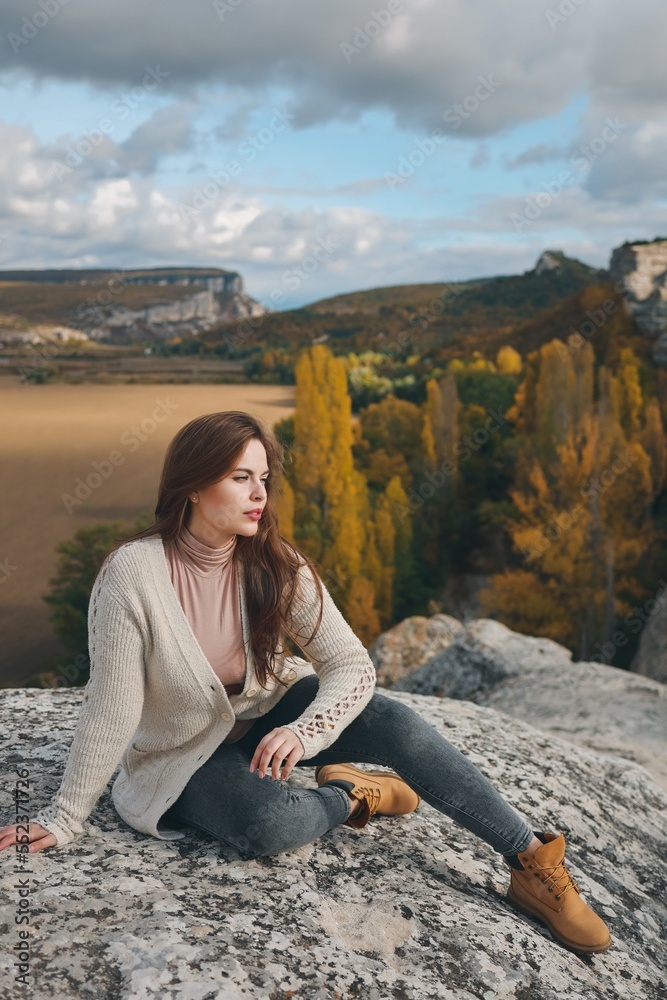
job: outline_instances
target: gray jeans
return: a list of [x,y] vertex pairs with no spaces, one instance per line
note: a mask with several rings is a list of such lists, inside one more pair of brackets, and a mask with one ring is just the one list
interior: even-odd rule
[[[244,859],[281,853],[311,842],[348,818],[353,804],[344,789],[333,785],[307,789],[294,787],[286,781],[248,769],[258,742],[271,730],[296,720],[313,700],[319,687],[319,677],[311,674],[294,683],[266,715],[256,720],[250,730],[236,743],[220,744],[209,759],[194,773],[180,796],[163,816],[164,824],[175,827],[196,827],[219,840],[228,859]],[[295,766],[315,767],[321,764],[353,762],[388,766],[427,802],[490,844],[500,855],[521,853],[531,841],[534,832],[471,761],[414,710],[376,690],[366,706],[329,747],[308,759],[301,758]]]

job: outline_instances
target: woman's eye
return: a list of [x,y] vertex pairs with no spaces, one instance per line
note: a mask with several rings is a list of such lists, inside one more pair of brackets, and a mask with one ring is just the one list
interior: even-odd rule
[[[234,477],[235,481],[242,481],[247,479],[249,477],[245,476],[241,476],[239,477]],[[269,480],[268,477],[265,478],[261,480],[266,486]]]

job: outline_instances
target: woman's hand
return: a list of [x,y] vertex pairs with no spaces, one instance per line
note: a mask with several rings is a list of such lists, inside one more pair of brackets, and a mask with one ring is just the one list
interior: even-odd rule
[[[278,727],[265,735],[258,744],[250,764],[250,772],[258,769],[260,777],[264,777],[269,770],[274,779],[287,778],[296,763],[304,755],[305,750],[300,740],[291,730],[284,727]],[[281,764],[284,759],[285,765],[281,773]]]
[[[14,847],[18,844],[22,845],[29,843],[28,852],[32,853],[56,845],[57,841],[56,836],[37,823],[32,822],[28,824],[11,824],[0,829],[0,850],[7,848]],[[26,834],[26,825],[30,832]]]

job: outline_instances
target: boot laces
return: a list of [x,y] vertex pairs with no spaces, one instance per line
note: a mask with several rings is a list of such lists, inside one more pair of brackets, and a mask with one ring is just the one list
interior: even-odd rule
[[380,788],[377,786],[357,786],[355,792],[363,793],[369,807],[369,817],[375,814],[379,806],[381,795]]
[[556,888],[557,892],[555,898],[558,899],[568,891],[574,888],[579,892],[579,887],[562,860],[557,866],[543,866],[536,864],[533,856],[533,866],[537,872],[545,872],[545,877],[541,879],[543,883],[548,884]]

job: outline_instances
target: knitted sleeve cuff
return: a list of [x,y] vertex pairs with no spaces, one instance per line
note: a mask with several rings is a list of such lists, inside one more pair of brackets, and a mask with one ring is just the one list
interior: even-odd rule
[[56,846],[61,846],[73,842],[83,831],[74,831],[65,823],[52,806],[46,806],[38,811],[35,815],[30,817],[30,823],[35,823],[41,826],[56,837]]

